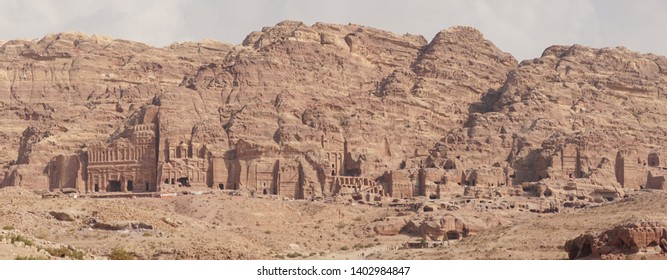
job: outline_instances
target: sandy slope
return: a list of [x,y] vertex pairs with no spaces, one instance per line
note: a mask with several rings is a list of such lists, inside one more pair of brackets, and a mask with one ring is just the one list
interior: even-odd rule
[[641,192],[637,195],[619,202],[582,210],[552,215],[538,215],[532,218],[516,220],[514,224],[498,227],[465,239],[450,246],[436,249],[420,250],[399,250],[399,254],[387,252],[376,257],[382,259],[549,259],[567,259],[567,254],[562,248],[565,242],[587,231],[604,231],[620,223],[645,219],[667,221],[667,194],[663,192]]
[[[377,236],[368,225],[371,221],[398,215],[399,210],[355,204],[294,201],[286,201],[271,197],[257,198],[234,196],[218,192],[209,195],[183,196],[168,199],[150,198],[118,199],[64,198],[43,198],[31,191],[19,188],[0,188],[0,227],[11,226],[17,232],[35,241],[69,245],[86,252],[86,258],[106,258],[113,248],[122,248],[140,259],[272,259],[277,258],[346,259],[563,259],[568,255],[561,249],[565,241],[589,230],[604,230],[627,220],[650,219],[667,220],[667,194],[660,192],[643,192],[621,201],[597,207],[557,214],[542,214],[496,210],[505,217],[502,225],[439,248],[427,249],[399,249],[406,241],[417,238],[404,235],[390,236]],[[35,253],[33,249],[3,244],[1,258],[10,259]],[[108,230],[91,227],[95,223],[106,225],[142,224],[149,225],[154,229],[132,229]],[[70,215],[74,221],[59,221],[49,212],[53,211]],[[407,213],[411,217],[418,217],[423,214]],[[489,215],[483,213],[467,215]]]

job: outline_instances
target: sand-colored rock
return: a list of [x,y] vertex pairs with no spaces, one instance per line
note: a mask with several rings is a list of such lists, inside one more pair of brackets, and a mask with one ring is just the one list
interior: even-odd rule
[[667,248],[664,245],[667,239],[667,228],[664,223],[660,222],[641,221],[628,223],[616,226],[612,229],[599,234],[593,233],[587,233],[566,242],[564,248],[568,253],[569,259],[594,258],[613,258],[617,255],[635,254],[650,247],[655,247],[658,252],[667,252]]
[[[40,199],[110,199],[122,206],[122,199],[212,195],[219,191],[236,199],[299,200],[316,203],[389,207],[396,211],[370,224],[360,213],[354,222],[368,226],[356,231],[399,239],[402,232],[430,240],[465,238],[528,215],[554,215],[612,204],[642,193],[654,194],[666,189],[665,135],[664,104],[667,57],[637,53],[622,47],[596,49],[578,45],[548,47],[541,57],[520,62],[494,45],[471,27],[452,27],[441,31],[430,40],[419,35],[401,35],[364,26],[285,21],[249,34],[240,46],[210,40],[178,43],[162,48],[110,37],[73,32],[52,34],[36,40],[12,40],[0,43],[0,188],[7,188],[5,200],[39,204]],[[156,217],[153,209],[139,218],[117,212],[114,204],[101,204],[107,211],[70,212],[69,208],[47,207],[36,218],[83,228],[131,232],[154,229],[159,234],[191,234],[189,226],[196,224],[202,229],[221,225],[200,224],[171,216]],[[221,248],[201,244],[160,253],[142,247],[142,257],[224,258],[266,256],[252,252],[249,240]],[[270,248],[306,247],[291,239]],[[179,198],[171,210],[184,211],[191,205]],[[634,233],[627,241],[646,243]],[[349,219],[339,215],[341,230]],[[220,210],[213,205],[206,213]]]

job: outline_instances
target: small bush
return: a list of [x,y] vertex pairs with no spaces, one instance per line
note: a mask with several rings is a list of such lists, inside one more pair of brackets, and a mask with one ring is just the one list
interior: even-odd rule
[[274,257],[277,259],[283,259],[286,257],[282,255],[275,255]]
[[365,244],[361,243],[358,243],[353,246],[353,249],[358,249],[369,248],[374,246],[374,244],[370,243]]
[[303,255],[297,252],[295,252],[287,254],[288,259],[289,258],[293,258],[302,257]]
[[8,225],[6,226],[5,227],[4,225],[3,230],[12,230],[16,229],[12,226]]
[[349,247],[348,246],[344,246],[340,248],[340,250],[345,251],[349,250]]
[[18,256],[14,259],[17,260],[45,260],[47,259],[42,257],[28,256]]
[[265,234],[269,234],[273,233],[269,230],[264,231]]
[[79,260],[83,260],[84,257],[84,253],[80,251],[70,249],[70,248],[63,246],[62,246],[58,248],[45,248],[46,251],[51,255],[56,257],[65,258],[69,258]]
[[135,258],[131,254],[124,249],[122,248],[113,248],[111,251],[110,255],[109,253],[109,259],[112,260],[132,260]]
[[32,240],[29,239],[20,235],[12,235],[10,238],[12,244],[16,243],[17,242],[23,242],[26,246],[30,246],[34,244],[33,243]]

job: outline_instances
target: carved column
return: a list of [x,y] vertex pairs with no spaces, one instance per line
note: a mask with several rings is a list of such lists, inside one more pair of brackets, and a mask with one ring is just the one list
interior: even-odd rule
[[127,181],[125,177],[124,176],[120,176],[121,188],[121,192],[127,192]]
[[90,188],[92,179],[91,174],[91,173],[89,170],[87,173],[87,178],[88,180],[86,181],[85,188],[85,193],[89,193]]
[[106,187],[107,189],[108,174],[107,176],[106,172],[102,172],[101,177],[102,178],[100,182],[99,183],[100,192],[105,192],[107,191]]

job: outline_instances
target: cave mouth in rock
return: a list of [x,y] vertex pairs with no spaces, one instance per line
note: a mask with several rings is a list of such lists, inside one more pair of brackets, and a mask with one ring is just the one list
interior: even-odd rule
[[455,231],[448,231],[446,234],[447,240],[458,240],[461,236],[461,234],[459,232]]
[[585,242],[582,247],[578,258],[584,258],[590,256],[592,252],[592,250],[590,242]]

